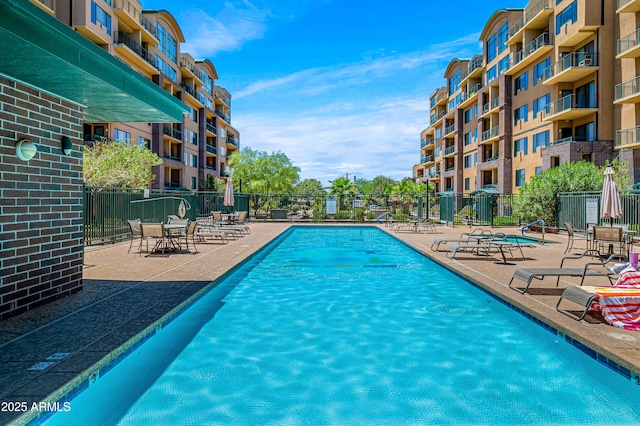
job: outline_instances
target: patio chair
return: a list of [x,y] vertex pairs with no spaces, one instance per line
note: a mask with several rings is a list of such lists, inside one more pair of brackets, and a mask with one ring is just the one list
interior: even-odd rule
[[155,240],[155,244],[151,252],[155,252],[157,250],[161,250],[163,256],[170,251],[166,237],[165,231],[163,223],[140,223],[141,238],[147,241],[147,252],[149,253],[148,247],[150,238],[151,239]]
[[138,217],[138,219],[128,220],[127,221],[130,228],[131,233],[131,237],[130,246],[128,252],[129,254],[134,240],[134,239],[139,238],[140,238],[139,248],[139,252],[141,250],[142,242],[142,237],[140,229],[140,225],[141,221]]
[[613,253],[616,245],[621,253],[623,253],[625,248],[625,241],[623,237],[623,228],[614,226],[610,227],[606,226],[593,226],[593,248],[599,252],[601,247],[602,248],[608,247],[605,253]]
[[189,239],[191,239],[191,242],[194,248],[194,254],[197,253],[197,248],[195,242],[195,233],[197,225],[197,222],[190,222],[187,227],[185,232],[177,238],[180,240],[184,239],[188,253],[191,253],[189,249]]
[[586,249],[589,249],[589,243],[590,239],[589,239],[588,235],[582,233],[576,232],[573,228],[572,224],[569,222],[564,222],[564,225],[567,230],[568,237],[567,246],[564,253],[566,254],[568,252],[573,248],[574,241],[586,241]]

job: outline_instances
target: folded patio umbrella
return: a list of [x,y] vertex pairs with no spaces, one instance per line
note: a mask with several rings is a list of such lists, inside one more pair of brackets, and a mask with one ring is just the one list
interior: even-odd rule
[[613,177],[614,177],[614,170],[609,165],[604,172],[605,176],[601,200],[601,205],[600,216],[603,218],[610,218],[610,219],[622,217],[622,211],[620,195]]

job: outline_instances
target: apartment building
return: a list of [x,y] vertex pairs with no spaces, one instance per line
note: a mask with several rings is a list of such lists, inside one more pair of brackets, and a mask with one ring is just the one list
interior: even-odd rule
[[[613,0],[598,2],[586,0],[531,0],[524,9],[504,9],[496,11],[486,23],[480,37],[484,47],[483,52],[468,60],[453,59],[443,74],[447,85],[431,93],[429,126],[421,132],[420,163],[413,167],[416,180],[434,182],[437,192],[470,193],[477,190],[491,191],[503,194],[514,193],[537,173],[567,161],[589,160],[601,165],[612,159],[625,144],[613,141],[622,124],[614,102],[614,87],[621,74],[621,67],[616,60],[614,46],[624,17],[628,37],[638,39],[635,30],[635,16],[627,18],[620,11],[616,12]],[[635,132],[635,113],[629,106],[627,114],[629,132]],[[635,62],[627,65],[627,78],[635,78]],[[634,158],[633,154],[620,152],[620,159]],[[623,140],[627,133],[618,132],[618,139]],[[620,103],[629,101],[621,96]]]
[[229,175],[227,159],[230,154],[239,149],[239,132],[231,126],[231,95],[225,89],[215,86],[215,80],[219,77],[211,60],[193,58],[189,53],[181,51],[181,45],[185,40],[179,24],[168,10],[144,10],[139,0],[32,0],[49,11],[61,21],[131,67],[132,71],[142,74],[189,107],[190,113],[183,116],[182,122],[166,123],[134,123],[126,121],[127,111],[122,111],[122,122],[84,122],[84,139],[87,144],[102,137],[118,141],[125,141],[147,147],[163,159],[163,164],[154,168],[155,179],[152,188],[165,190],[178,189],[203,190],[208,176],[225,177]]

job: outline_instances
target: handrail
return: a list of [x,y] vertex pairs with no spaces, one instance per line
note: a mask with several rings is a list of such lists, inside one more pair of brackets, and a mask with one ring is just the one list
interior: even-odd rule
[[379,223],[383,223],[379,220],[384,217],[387,215],[391,217],[393,217],[391,213],[389,212],[385,212],[376,217],[376,221]]
[[155,201],[167,199],[174,199],[179,200],[183,202],[186,210],[190,210],[191,206],[189,202],[185,199],[181,197],[171,196],[163,196],[165,197],[151,198],[147,198],[139,200],[134,200],[129,202],[131,203],[135,203],[151,201]]
[[544,243],[545,229],[546,225],[544,220],[540,219],[528,224],[523,226],[521,229],[522,236],[524,237],[525,235],[524,233],[525,229],[529,229],[532,225],[537,224],[541,224],[542,230],[542,237],[540,241],[540,244],[544,245]]

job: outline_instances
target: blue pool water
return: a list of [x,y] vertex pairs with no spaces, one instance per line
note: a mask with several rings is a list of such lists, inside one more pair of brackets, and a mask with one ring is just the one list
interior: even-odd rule
[[71,412],[54,414],[46,425],[219,425],[344,424],[640,424],[640,386],[588,356],[549,331],[376,228],[296,227],[232,274],[71,401]]

